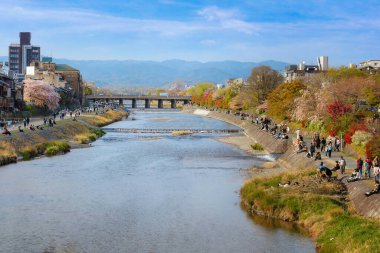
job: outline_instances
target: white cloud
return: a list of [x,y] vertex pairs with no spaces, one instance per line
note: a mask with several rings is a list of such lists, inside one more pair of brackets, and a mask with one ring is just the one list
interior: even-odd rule
[[247,22],[241,19],[243,16],[238,9],[222,9],[218,7],[214,6],[210,6],[202,9],[198,11],[198,15],[204,18],[211,23],[215,23],[219,25],[224,29],[228,29],[248,34],[252,34],[257,33],[259,29],[259,25],[251,22]]

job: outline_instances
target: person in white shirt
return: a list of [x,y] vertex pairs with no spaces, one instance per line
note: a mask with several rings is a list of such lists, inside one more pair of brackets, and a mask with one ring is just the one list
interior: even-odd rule
[[339,163],[341,174],[345,174],[346,161],[345,160],[343,157],[344,156],[341,156],[339,162]]

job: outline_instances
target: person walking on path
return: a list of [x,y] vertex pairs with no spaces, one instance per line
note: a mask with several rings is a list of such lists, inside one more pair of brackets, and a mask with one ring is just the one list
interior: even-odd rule
[[330,159],[331,158],[331,154],[333,149],[332,143],[329,143],[328,147],[327,145],[326,153],[326,157],[327,155]]
[[372,160],[368,157],[367,156],[367,160],[366,158],[364,165],[365,165],[365,176],[368,180],[369,178],[370,180],[371,174]]
[[380,181],[380,168],[379,166],[375,166],[377,167],[374,167],[374,177],[375,183],[378,183],[379,185]]
[[379,167],[380,165],[379,164],[379,160],[378,156],[375,156],[375,157],[372,162],[372,166],[375,167]]
[[346,161],[345,160],[343,157],[344,156],[341,156],[339,162],[340,170],[342,175],[345,174]]
[[320,151],[323,152],[325,148],[326,144],[326,140],[323,136],[321,142],[321,147]]
[[335,144],[335,148],[338,153],[340,150],[340,140],[337,138],[336,137]]
[[297,140],[300,140],[300,129],[297,129],[296,132],[296,136]]
[[321,143],[321,139],[320,141],[319,134],[315,139],[315,145],[316,149],[320,149]]
[[362,179],[362,175],[363,161],[360,156],[358,160],[357,158],[356,165],[356,170],[358,173],[358,178],[361,179]]
[[311,157],[313,157],[315,152],[315,147],[313,141],[310,145],[310,149],[309,149]]

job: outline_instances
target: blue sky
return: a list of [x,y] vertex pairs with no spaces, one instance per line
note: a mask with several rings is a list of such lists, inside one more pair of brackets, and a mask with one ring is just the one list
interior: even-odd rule
[[3,13],[0,17],[0,55],[7,55],[7,49],[10,43],[18,41],[18,32],[23,31],[32,31],[32,42],[41,46],[43,54],[58,58],[77,59],[113,59],[156,60],[177,59],[207,61],[232,60],[243,61],[260,61],[272,59],[293,63],[304,61],[314,64],[318,55],[329,55],[331,65],[346,65],[350,63],[357,63],[363,60],[380,58],[380,1],[376,0],[359,1],[341,0],[249,0],[245,1],[205,0],[186,1],[172,0],[145,1],[111,0],[106,1],[94,0],[32,0],[0,0],[0,5]]

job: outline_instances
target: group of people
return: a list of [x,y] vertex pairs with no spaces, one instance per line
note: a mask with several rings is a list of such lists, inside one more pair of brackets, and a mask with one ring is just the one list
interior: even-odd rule
[[[372,160],[368,156],[364,162],[360,156],[356,161],[356,167],[354,172],[351,176],[350,181],[354,181],[364,179],[370,179],[373,174],[375,181],[375,182],[379,183],[380,178],[379,174],[380,174],[379,167],[380,165],[378,156],[377,156]],[[364,171],[364,176],[363,173],[363,169]]]
[[335,166],[332,168],[331,169],[325,166],[323,162],[321,162],[319,167],[318,170],[319,173],[327,177],[331,177],[334,171],[338,172],[339,170],[340,172],[340,174],[343,175],[345,174],[346,166],[347,165],[346,161],[343,156],[340,156],[340,159],[337,161],[335,161]]
[[325,153],[325,157],[331,158],[333,150],[334,151],[339,152],[341,148],[341,142],[339,138],[335,137],[331,137],[327,139],[323,137],[321,138],[319,134],[317,133],[314,134],[311,142],[310,143],[309,147],[307,147],[302,135],[301,134],[299,129],[297,129],[296,132],[296,144],[298,148],[297,153],[306,152],[306,156],[309,158],[313,158],[316,160],[320,160],[322,159],[322,155],[320,154]]

